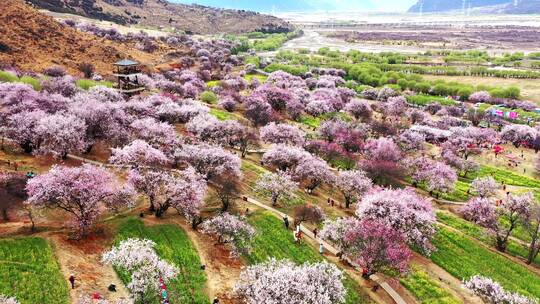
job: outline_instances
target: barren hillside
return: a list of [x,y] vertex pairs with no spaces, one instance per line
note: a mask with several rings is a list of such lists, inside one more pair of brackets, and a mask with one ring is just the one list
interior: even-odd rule
[[16,66],[24,70],[40,71],[47,67],[57,64],[62,65],[73,71],[80,62],[89,62],[95,65],[96,69],[99,73],[105,73],[111,69],[111,63],[125,57],[130,57],[145,62],[151,61],[155,55],[146,54],[128,46],[118,44],[86,34],[65,26],[57,22],[53,18],[44,15],[19,0],[2,0],[2,8],[0,12],[0,64]]
[[220,9],[196,5],[175,4],[162,0],[25,0],[37,7],[57,12],[72,13],[96,19],[112,21],[121,24],[137,24],[146,26],[171,27],[189,32],[204,34],[223,33],[238,33],[254,31],[283,32],[291,30],[291,25],[278,18],[272,16],[241,10]]

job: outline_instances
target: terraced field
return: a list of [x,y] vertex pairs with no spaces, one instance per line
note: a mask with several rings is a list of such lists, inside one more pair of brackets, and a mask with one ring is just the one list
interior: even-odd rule
[[20,237],[22,238],[4,239],[0,240],[0,294],[16,297],[21,304],[33,304],[37,303],[58,304],[65,304],[70,302],[69,299],[68,280],[64,279],[50,245],[45,239],[36,237]]

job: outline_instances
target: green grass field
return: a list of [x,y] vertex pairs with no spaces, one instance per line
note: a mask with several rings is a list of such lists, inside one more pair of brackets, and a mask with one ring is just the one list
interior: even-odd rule
[[[438,221],[458,230],[463,233],[484,243],[488,245],[493,246],[494,242],[483,228],[470,222],[466,220],[450,214],[449,213],[439,212],[437,216]],[[528,255],[528,250],[522,245],[515,241],[509,240],[507,249],[507,253],[511,255],[521,257],[526,259]],[[537,257],[534,262],[536,264],[540,266],[540,257]]]
[[477,274],[489,277],[499,282],[507,289],[514,292],[518,292],[529,296],[540,297],[540,278],[524,266],[517,264],[506,258],[481,246],[472,239],[461,233],[455,232],[441,227],[434,238],[433,243],[437,249],[431,256],[431,260],[454,276],[460,279],[467,279]]
[[[255,227],[258,233],[254,240],[252,252],[244,257],[249,264],[255,264],[263,262],[273,257],[279,260],[284,259],[288,259],[298,264],[309,262],[318,262],[323,261],[323,257],[313,248],[306,244],[299,245],[294,242],[293,236],[291,230],[285,230],[282,221],[269,213],[265,212],[252,214],[249,218],[249,223]],[[346,276],[344,283],[347,290],[346,303],[350,304],[369,303],[367,296],[360,294],[359,288],[355,282]]]
[[217,118],[217,119],[222,121],[227,120],[238,120],[238,117],[231,113],[219,109],[211,108],[209,113]]
[[99,86],[97,85],[104,86],[110,88],[112,88],[113,84],[112,82],[104,81],[96,81],[89,79],[80,79],[76,81],[76,86],[84,90],[87,90],[95,86]]
[[268,77],[264,75],[256,74],[248,74],[244,76],[244,79],[250,82],[254,79],[252,78],[257,78],[257,80],[261,83],[267,82],[266,81]]
[[50,304],[62,304],[70,302],[67,278],[63,277],[51,247],[45,239],[30,237],[24,238],[6,239],[0,240],[0,294],[16,297],[21,304],[33,304],[37,303]]
[[401,284],[413,294],[420,304],[458,304],[462,302],[440,286],[438,282],[431,278],[425,271],[414,269],[407,277],[400,279]]
[[[171,303],[184,304],[182,303],[205,304],[210,302],[204,291],[206,279],[205,272],[199,268],[201,264],[198,253],[185,232],[179,226],[167,224],[147,227],[138,219],[134,218],[130,218],[121,224],[117,237],[117,242],[127,238],[140,238],[153,240],[156,244],[156,251],[160,257],[172,263],[178,267],[179,271],[177,278],[171,281],[168,287],[170,295]],[[124,283],[128,284],[130,276],[127,273],[116,269]],[[157,299],[150,303],[160,303]]]
[[508,170],[482,165],[479,171],[474,173],[470,173],[469,178],[472,180],[477,177],[482,177],[492,175],[494,179],[500,183],[504,182],[505,184],[509,185],[525,187],[532,188],[540,188],[540,180],[517,174]]

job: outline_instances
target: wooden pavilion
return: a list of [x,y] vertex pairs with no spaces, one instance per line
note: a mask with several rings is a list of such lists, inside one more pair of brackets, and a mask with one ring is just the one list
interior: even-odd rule
[[139,93],[144,91],[145,87],[139,83],[139,79],[138,78],[141,74],[140,64],[134,60],[124,59],[115,63],[114,64],[115,68],[115,72],[113,75],[117,78],[116,89],[120,92],[124,94],[131,95]]

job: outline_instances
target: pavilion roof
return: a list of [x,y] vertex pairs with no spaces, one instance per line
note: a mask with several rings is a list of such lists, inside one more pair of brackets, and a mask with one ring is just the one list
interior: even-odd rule
[[124,59],[119,61],[113,64],[116,66],[130,66],[139,65],[139,63],[135,61],[128,59]]

